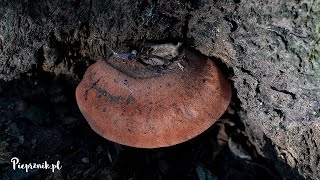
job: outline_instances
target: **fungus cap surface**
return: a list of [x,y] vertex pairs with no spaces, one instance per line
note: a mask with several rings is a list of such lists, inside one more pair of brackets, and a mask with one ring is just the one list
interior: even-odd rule
[[[114,58],[109,60],[112,65],[104,60],[99,61],[89,67],[76,90],[76,97],[79,108],[93,130],[106,139],[128,146],[146,148],[153,148],[171,146],[188,140],[198,135],[210,127],[224,113],[230,102],[231,96],[231,86],[214,62],[203,56],[188,50],[183,50],[175,64],[172,64],[167,70],[154,73],[156,69],[146,70],[137,66],[135,61],[121,62],[121,60]],[[148,75],[142,76],[148,71],[153,72]],[[140,75],[134,77],[135,73]]]

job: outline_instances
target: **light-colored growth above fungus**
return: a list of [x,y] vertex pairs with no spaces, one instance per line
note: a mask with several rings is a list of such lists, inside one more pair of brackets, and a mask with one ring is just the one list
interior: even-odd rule
[[210,127],[225,111],[230,102],[231,96],[231,86],[214,62],[204,56],[185,49],[183,49],[175,62],[165,69],[155,69],[155,66],[148,70],[142,65],[138,65],[139,62],[135,60],[125,62],[117,57],[113,57],[107,61],[103,60],[97,62],[88,68],[81,82],[76,89],[76,97],[78,105],[81,111],[93,130],[105,138],[118,143],[130,146],[144,148],[154,148],[170,146],[186,141],[198,135]]

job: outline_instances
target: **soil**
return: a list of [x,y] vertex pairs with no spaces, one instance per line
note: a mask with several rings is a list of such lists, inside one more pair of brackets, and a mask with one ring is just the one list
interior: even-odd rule
[[[94,1],[90,0],[58,1],[17,1],[1,0],[0,6],[0,179],[207,179],[256,179],[260,178],[279,179],[320,179],[320,66],[319,53],[320,33],[319,29],[320,5],[319,0],[245,0],[200,0],[196,1],[184,0]],[[228,110],[217,123],[204,133],[189,141],[173,147],[149,150],[126,147],[106,140],[93,132],[80,112],[75,101],[75,88],[80,81],[87,67],[102,58],[106,58],[114,52],[127,53],[139,48],[142,44],[173,43],[182,42],[184,46],[196,50],[216,62],[233,83],[233,100]],[[22,170],[12,170],[11,157],[18,157],[22,163],[45,162],[54,163],[59,160],[62,165],[62,171],[34,170],[27,173]]]

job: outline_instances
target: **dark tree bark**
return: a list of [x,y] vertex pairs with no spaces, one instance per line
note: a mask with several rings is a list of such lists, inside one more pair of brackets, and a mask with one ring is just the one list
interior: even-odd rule
[[56,75],[70,78],[76,84],[82,76],[86,67],[93,62],[111,54],[112,50],[118,52],[128,52],[130,48],[138,47],[141,43],[181,42],[226,65],[234,86],[234,96],[239,102],[239,115],[245,127],[246,135],[262,157],[273,162],[281,176],[296,179],[304,178],[313,179],[320,178],[320,59],[318,53],[320,49],[320,2],[316,0],[258,0],[230,0],[218,1],[208,0],[190,1],[186,0],[154,1],[150,0],[132,1],[95,1],[91,0],[57,1],[18,1],[0,0],[0,79],[8,81],[41,72],[47,72]]

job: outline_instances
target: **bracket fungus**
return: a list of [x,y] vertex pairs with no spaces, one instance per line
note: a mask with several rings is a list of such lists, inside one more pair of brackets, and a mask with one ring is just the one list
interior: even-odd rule
[[202,55],[187,49],[181,48],[180,53],[171,64],[165,68],[157,66],[147,65],[138,61],[138,58],[129,59],[119,58],[119,56],[113,56],[105,60],[101,60],[90,66],[87,70],[82,80],[76,90],[76,97],[79,108],[93,130],[106,139],[128,146],[144,148],[154,148],[170,146],[186,141],[202,133],[218,120],[228,107],[231,97],[231,87],[230,83],[223,75],[213,61]]

